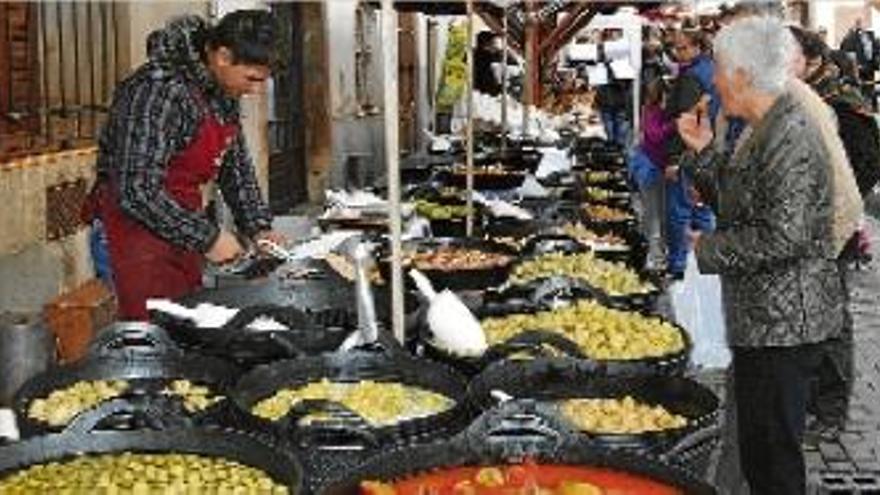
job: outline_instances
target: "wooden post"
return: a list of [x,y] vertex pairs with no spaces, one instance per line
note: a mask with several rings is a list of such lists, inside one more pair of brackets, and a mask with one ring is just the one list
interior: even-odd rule
[[535,0],[525,0],[525,54],[526,64],[525,91],[522,132],[524,136],[529,131],[530,107],[538,105],[541,72],[539,42],[539,21],[537,17]]
[[506,150],[508,119],[508,12],[506,2],[502,5],[503,19],[502,25],[503,30],[502,87],[501,122],[502,141],[501,148],[503,157]]
[[469,237],[473,235],[473,189],[474,185],[473,180],[473,143],[473,102],[474,68],[473,25],[474,17],[473,0],[467,0],[467,46],[468,72],[466,93],[467,101],[467,114],[466,137],[467,142],[466,157],[466,207],[467,211],[466,224],[466,236]]
[[399,167],[399,132],[398,119],[399,115],[398,94],[398,67],[397,52],[398,38],[395,12],[392,0],[382,0],[382,43],[384,47],[383,57],[383,81],[385,88],[383,94],[385,155],[388,187],[389,218],[391,238],[391,319],[393,334],[402,345],[405,339],[404,331],[402,263],[402,248],[401,243],[402,225],[400,201],[401,197]]

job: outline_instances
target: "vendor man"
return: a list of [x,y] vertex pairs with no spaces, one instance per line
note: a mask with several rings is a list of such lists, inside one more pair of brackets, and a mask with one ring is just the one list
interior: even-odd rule
[[230,12],[214,28],[195,16],[179,18],[148,37],[148,61],[116,87],[108,120],[99,140],[98,179],[93,196],[94,212],[106,230],[112,275],[122,320],[147,320],[146,300],[150,298],[177,298],[199,289],[204,258],[219,264],[237,258],[244,250],[235,234],[221,229],[204,213],[202,187],[215,179],[242,238],[282,240],[272,229],[272,217],[260,193],[240,125],[239,97],[262,91],[270,71],[275,32],[271,13],[255,10]]

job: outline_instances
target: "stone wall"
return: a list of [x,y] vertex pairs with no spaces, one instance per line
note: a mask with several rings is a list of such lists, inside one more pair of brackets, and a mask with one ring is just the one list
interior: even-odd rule
[[94,177],[95,148],[33,156],[0,165],[0,230],[0,310],[37,311],[50,299],[81,284],[92,277],[93,272],[88,251],[87,230],[81,226],[59,239],[51,239],[47,200],[47,190],[54,186],[73,183],[82,178],[88,188]]

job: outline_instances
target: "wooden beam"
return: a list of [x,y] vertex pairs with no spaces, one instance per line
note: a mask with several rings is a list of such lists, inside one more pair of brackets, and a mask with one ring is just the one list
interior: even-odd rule
[[543,41],[540,48],[542,56],[549,59],[579,31],[588,24],[591,19],[595,16],[596,12],[588,3],[578,3],[571,6],[571,10],[568,17],[547,36]]
[[[541,79],[542,69],[540,47],[540,20],[537,14],[537,0],[525,0],[525,50],[526,66],[525,91],[525,105],[539,106],[541,101]],[[524,118],[528,118],[527,111],[524,114]],[[527,130],[524,126],[524,132]]]
[[329,54],[329,44],[324,27],[327,13],[323,2],[303,2],[293,7],[300,9],[300,17],[302,24],[302,68],[308,76],[302,78],[302,98],[305,135],[307,186],[307,194],[310,204],[322,204],[333,164],[332,147],[332,124],[329,86],[330,71],[328,66]]
[[[489,28],[495,33],[504,36],[503,18],[492,11],[486,8],[486,4],[481,2],[474,5],[475,11]],[[509,28],[507,37],[508,41],[508,46],[516,51],[519,55],[524,57],[524,45],[523,38],[524,34]]]

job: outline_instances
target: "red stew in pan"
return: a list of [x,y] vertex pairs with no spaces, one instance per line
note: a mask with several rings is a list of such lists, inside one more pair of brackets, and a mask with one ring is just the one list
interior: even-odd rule
[[542,465],[527,461],[522,464],[488,467],[465,467],[444,469],[389,483],[366,481],[361,483],[361,494],[366,495],[662,495],[685,495],[681,490],[647,478],[610,469],[563,465]]

